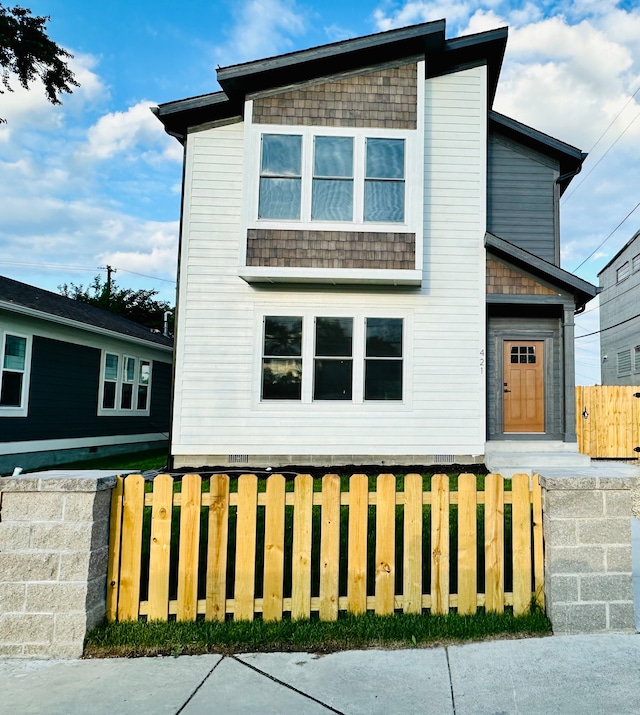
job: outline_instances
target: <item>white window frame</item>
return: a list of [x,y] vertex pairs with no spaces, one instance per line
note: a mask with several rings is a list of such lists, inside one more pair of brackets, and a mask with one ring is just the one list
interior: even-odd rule
[[[403,406],[407,407],[410,403],[409,389],[411,369],[410,358],[410,326],[411,316],[406,313],[401,313],[375,309],[363,311],[336,310],[330,309],[292,310],[264,310],[257,316],[260,326],[256,331],[259,342],[256,348],[256,353],[259,357],[257,368],[257,403],[262,409],[283,406],[303,405],[307,408],[312,405],[314,409],[330,411],[350,405],[374,407],[386,406],[390,408]],[[264,342],[264,325],[265,317],[302,317],[302,373],[301,398],[292,400],[270,399],[262,399],[262,358]],[[315,330],[316,318],[329,318],[344,317],[353,319],[352,346],[352,400],[314,400]],[[394,359],[402,361],[402,398],[397,400],[364,400],[366,345],[366,318],[398,319],[402,321],[402,357]]]
[[[102,349],[101,354],[100,385],[99,390],[97,416],[121,416],[138,417],[150,415],[151,387],[153,376],[153,360],[128,353],[121,353],[108,349]],[[118,360],[117,378],[115,382],[115,408],[107,408],[103,407],[107,355],[117,356]],[[126,359],[135,359],[134,378],[132,385],[132,408],[121,408],[122,400]],[[141,367],[142,362],[148,362],[150,366],[146,405],[145,409],[137,409],[138,386],[140,385]]]
[[[1,384],[2,375],[5,371],[4,364],[6,345],[6,337],[11,336],[24,339],[26,340],[25,356],[25,367],[23,373],[21,401],[19,406],[6,406],[0,405],[0,417],[27,417],[30,389],[32,345],[32,335],[27,334],[11,330],[4,330],[0,332],[0,386]],[[7,370],[10,372],[16,372],[12,370]]]
[[[322,231],[395,232],[409,232],[418,233],[421,216],[421,189],[422,185],[421,162],[422,151],[417,131],[394,129],[303,126],[248,125],[248,165],[245,174],[247,178],[247,228],[273,228]],[[258,218],[261,164],[261,143],[264,133],[302,136],[301,196],[300,219]],[[349,137],[353,139],[353,221],[312,220],[311,217],[315,138],[319,136]],[[404,140],[404,221],[369,222],[364,220],[364,205],[366,154],[366,142],[368,138]]]

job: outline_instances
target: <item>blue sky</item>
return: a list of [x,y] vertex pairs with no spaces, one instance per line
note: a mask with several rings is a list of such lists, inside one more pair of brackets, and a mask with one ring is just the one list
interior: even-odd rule
[[[548,2],[455,0],[448,2],[354,0],[348,3],[289,0],[240,0],[175,2],[142,0],[93,3],[77,0],[39,0],[25,3],[35,14],[50,15],[49,36],[74,54],[72,65],[81,86],[57,108],[47,103],[39,87],[0,95],[0,116],[9,120],[0,129],[0,274],[55,291],[62,282],[88,283],[107,263],[119,269],[115,279],[124,287],[158,289],[163,299],[174,300],[182,157],[182,147],[165,133],[148,109],[152,105],[217,90],[214,68],[410,24],[446,18],[448,37],[509,25],[509,40],[494,109],[591,153],[581,174],[572,182],[561,204],[562,266],[577,273],[597,284],[597,273],[640,226],[640,179],[640,92],[633,97],[640,84],[640,8],[635,1],[583,0]],[[577,341],[577,382],[589,384],[599,380],[598,335]],[[577,335],[598,330],[597,301],[578,320]],[[597,248],[631,211],[631,215],[601,248]]]

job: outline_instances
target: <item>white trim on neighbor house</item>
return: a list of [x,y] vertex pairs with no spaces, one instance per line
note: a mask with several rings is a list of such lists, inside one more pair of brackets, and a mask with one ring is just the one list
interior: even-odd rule
[[60,450],[128,444],[137,444],[145,442],[155,442],[166,441],[169,437],[165,434],[156,432],[142,434],[120,435],[109,435],[72,439],[58,439],[8,442],[0,443],[0,455],[17,454]]
[[[0,330],[0,390],[5,370],[8,372],[20,372],[22,375],[20,406],[0,405],[0,417],[28,417],[28,412],[31,370],[32,343],[33,335],[20,330],[16,331],[9,329]],[[24,369],[20,371],[4,367],[6,340],[7,336],[12,336],[26,340],[25,353]]]
[[11,313],[19,314],[92,333],[111,338],[120,340],[153,349],[171,353],[173,349],[172,347],[144,340],[144,339],[109,330],[86,323],[51,314],[46,312],[33,309],[0,300],[0,310],[6,310]]

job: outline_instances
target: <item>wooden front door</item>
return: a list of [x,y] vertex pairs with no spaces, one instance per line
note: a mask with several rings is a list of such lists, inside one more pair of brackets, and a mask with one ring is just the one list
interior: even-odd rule
[[545,429],[544,400],[544,341],[504,341],[504,352],[503,409],[505,433],[543,433]]

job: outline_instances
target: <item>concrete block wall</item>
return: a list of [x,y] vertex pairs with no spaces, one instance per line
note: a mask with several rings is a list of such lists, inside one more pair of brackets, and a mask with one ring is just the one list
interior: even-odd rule
[[543,516],[545,547],[545,594],[546,608],[556,634],[581,633],[594,633],[608,631],[635,631],[631,535],[631,519],[640,517],[640,478],[618,477],[541,477],[540,481],[543,488]]
[[50,471],[18,477],[0,478],[0,656],[51,658],[76,658],[81,656],[86,631],[104,620],[105,608],[111,490],[116,481],[112,473]]

